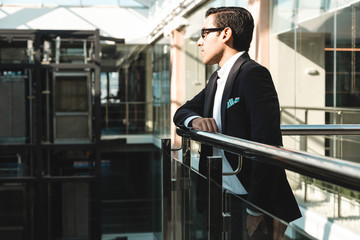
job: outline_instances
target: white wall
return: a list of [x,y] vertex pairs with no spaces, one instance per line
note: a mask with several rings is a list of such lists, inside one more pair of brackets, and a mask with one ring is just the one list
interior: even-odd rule
[[[280,106],[307,107],[325,107],[325,58],[324,53],[325,35],[316,33],[299,33],[296,51],[293,47],[294,41],[292,33],[287,36],[279,37],[275,35],[271,38],[270,68],[279,97]],[[314,136],[306,138],[294,137],[284,137],[284,146],[290,148],[306,151],[323,155],[324,153],[324,141],[323,137]],[[286,109],[289,114],[282,113],[282,124],[312,124],[325,124],[325,115],[323,111],[309,111],[307,121],[304,110],[299,110]],[[315,75],[309,74],[309,71],[318,71]]]

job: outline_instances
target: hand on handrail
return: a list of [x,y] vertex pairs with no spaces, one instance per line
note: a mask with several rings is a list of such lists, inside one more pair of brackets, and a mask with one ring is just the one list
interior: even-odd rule
[[217,133],[218,132],[218,128],[217,126],[214,118],[196,118],[192,120],[191,123],[193,129],[202,131],[211,132]]

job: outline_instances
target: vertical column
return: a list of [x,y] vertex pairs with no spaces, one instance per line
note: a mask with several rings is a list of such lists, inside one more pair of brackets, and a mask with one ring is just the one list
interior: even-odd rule
[[95,40],[94,39],[95,48],[95,64],[94,68],[95,92],[95,139],[96,143],[95,154],[95,171],[96,177],[94,199],[94,218],[92,226],[93,226],[92,235],[93,233],[93,239],[101,239],[101,150],[100,146],[101,130],[101,109],[100,90],[101,92],[100,83],[100,40],[99,29],[97,29],[94,34]]
[[125,98],[126,106],[125,111],[126,125],[125,123],[126,130],[126,134],[129,134],[129,126],[130,122],[129,115],[129,109],[130,111],[129,104],[130,100],[129,99],[129,86],[130,66],[128,65],[124,68],[125,84]]
[[[186,100],[186,93],[185,62],[185,52],[184,48],[185,42],[184,38],[185,30],[181,30],[173,30],[170,35],[170,43],[171,47],[170,51],[171,69],[171,82],[170,89],[171,105],[170,109],[171,113],[171,120],[175,112]],[[179,147],[181,142],[179,137],[176,134],[176,127],[171,122],[171,140],[174,147]]]
[[171,176],[171,146],[170,139],[162,139],[162,221],[163,235],[163,239],[172,239],[171,237],[172,231],[173,233],[172,225],[171,192],[171,185],[172,181]]
[[190,196],[191,176],[190,178],[191,170],[191,156],[190,139],[186,138],[187,137],[182,137],[182,142],[183,158],[182,158],[184,166],[182,169],[182,174],[181,185],[182,185],[181,189],[183,193],[182,195],[183,199],[182,198],[183,206],[182,212],[183,226],[183,239],[190,239],[190,226],[191,228],[190,219]]
[[154,125],[153,120],[153,106],[152,102],[153,100],[152,73],[152,62],[151,55],[147,50],[146,57],[146,61],[147,66],[145,67],[146,71],[146,95],[145,118],[146,124],[145,131],[151,133],[153,130]]
[[[33,125],[34,129],[33,134],[33,142],[35,143],[34,154],[36,157],[36,167],[34,172],[34,176],[38,179],[42,178],[43,170],[43,157],[41,143],[41,137],[43,132],[42,111],[42,95],[41,66],[41,41],[42,33],[36,30],[35,35],[34,47],[35,49],[35,66],[34,71],[35,93],[35,109]],[[49,238],[48,233],[49,227],[47,219],[46,211],[44,211],[44,207],[46,203],[46,195],[44,190],[47,184],[39,181],[34,185],[36,190],[36,200],[34,208],[34,218],[35,222],[33,226],[35,226],[35,232],[34,237],[40,240]]]
[[253,0],[249,0],[248,3],[249,10],[253,15],[255,27],[254,30],[252,43],[249,52],[251,57],[269,69],[269,51],[270,47],[269,40],[270,16],[269,1]]

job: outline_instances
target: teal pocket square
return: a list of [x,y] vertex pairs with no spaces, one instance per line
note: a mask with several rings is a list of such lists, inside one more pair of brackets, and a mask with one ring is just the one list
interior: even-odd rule
[[227,109],[234,105],[235,104],[239,102],[240,98],[241,97],[236,97],[235,99],[233,98],[229,99],[227,103]]

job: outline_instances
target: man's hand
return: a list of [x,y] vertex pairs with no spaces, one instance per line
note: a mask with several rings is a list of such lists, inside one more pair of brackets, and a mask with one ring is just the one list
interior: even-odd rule
[[213,132],[217,133],[218,131],[218,129],[214,118],[196,118],[192,120],[192,126],[195,130],[199,130],[209,132]]
[[256,216],[254,216],[250,214],[248,214],[247,217],[247,228],[250,238],[258,227],[260,223],[261,224],[260,227],[261,228],[260,230],[265,234],[267,234],[267,228],[265,220],[264,215]]

